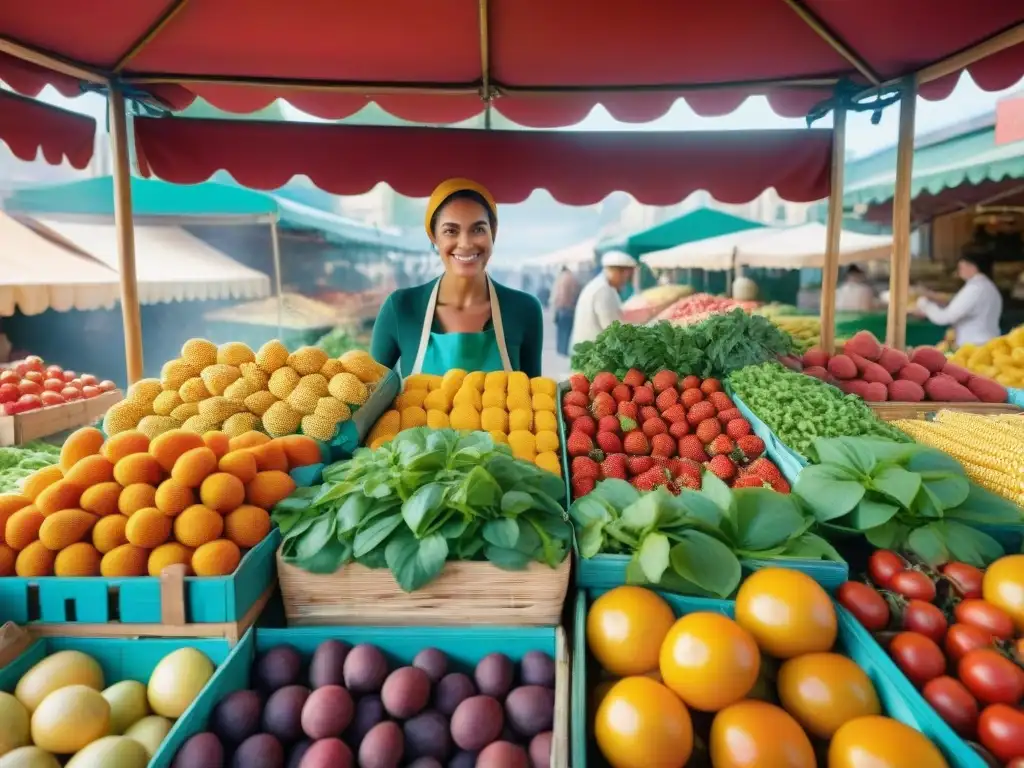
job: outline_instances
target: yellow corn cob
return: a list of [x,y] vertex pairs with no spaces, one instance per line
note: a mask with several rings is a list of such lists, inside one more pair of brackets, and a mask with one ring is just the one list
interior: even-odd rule
[[1018,452],[1024,446],[1024,442],[1015,435],[1011,426],[995,421],[988,417],[981,415],[949,410],[941,410],[936,417],[937,422],[968,431],[974,437],[1001,449],[1008,449]]

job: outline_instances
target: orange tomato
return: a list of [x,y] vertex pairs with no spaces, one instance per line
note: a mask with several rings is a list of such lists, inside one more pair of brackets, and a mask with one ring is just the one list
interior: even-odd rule
[[889,718],[880,716],[866,716],[849,721],[837,730],[829,746],[828,759],[829,768],[862,768],[867,765],[873,768],[949,768],[948,764],[936,746],[917,730]]
[[721,614],[710,612],[695,612],[680,618],[669,631],[661,647],[660,660],[660,671],[665,684],[689,706],[703,711],[714,712],[738,701],[749,693],[757,681],[760,668],[760,652],[754,638],[733,620]]
[[616,683],[604,697],[596,713],[594,730],[597,743],[602,753],[612,768],[683,768],[689,759],[693,748],[693,731],[690,716],[684,704],[665,686],[645,677],[628,677]]
[[787,659],[807,653],[830,651],[834,644],[837,633],[837,620],[833,603],[823,588],[809,576],[798,571],[780,568],[766,568],[756,572],[746,579],[737,593],[735,614],[737,622],[754,636],[761,650],[776,658]]
[[659,664],[659,652],[663,641],[676,618],[669,604],[654,592],[640,587],[622,586],[603,594],[594,601],[587,616],[586,635],[590,651],[604,669],[616,676],[642,675],[657,669]]
[[849,658],[836,653],[811,653],[788,660],[780,668],[777,680],[777,688],[781,705],[812,735],[824,739],[828,739],[845,723],[855,718],[881,714],[881,706],[872,682],[861,668]]
[[1024,632],[1024,553],[1002,557],[986,568],[982,584],[982,595],[984,600],[1006,612],[1013,620],[1018,632]]
[[759,768],[766,765],[775,768],[816,768],[816,757],[809,738],[797,722],[781,708],[761,701],[745,700],[727,707],[716,715],[711,726],[709,747],[712,765],[716,768]]

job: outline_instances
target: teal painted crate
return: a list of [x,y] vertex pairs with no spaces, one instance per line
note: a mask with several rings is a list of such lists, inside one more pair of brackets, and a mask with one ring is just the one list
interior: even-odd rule
[[[922,732],[942,750],[953,768],[984,768],[980,758],[929,708],[922,708],[913,700],[921,698],[883,650],[846,610],[836,604],[839,631],[836,650],[848,656],[865,671],[875,686],[885,714]],[[594,662],[588,655],[585,636],[586,614],[588,603],[606,590],[578,593],[575,609],[575,634],[573,639],[571,724],[570,729],[572,766],[577,768],[606,766],[590,733],[593,714],[590,707],[591,686],[588,677],[593,680],[597,672]],[[661,593],[678,616],[697,611],[711,611],[733,617],[735,602],[687,597]]]
[[567,768],[570,684],[570,661],[564,631],[559,627],[530,628],[514,627],[416,628],[379,627],[259,629],[248,631],[184,717],[180,719],[150,764],[150,768],[167,768],[179,748],[192,736],[203,731],[216,704],[229,693],[249,687],[252,664],[257,656],[278,645],[290,644],[308,658],[320,643],[329,639],[338,639],[352,644],[369,643],[378,646],[393,664],[408,664],[421,649],[433,647],[446,653],[457,670],[471,672],[476,663],[487,654],[501,652],[518,662],[529,651],[543,651],[556,659],[556,697],[552,768]]
[[[9,621],[30,627],[49,625],[152,625],[165,623],[166,609],[161,600],[161,579],[156,577],[109,578],[97,577],[52,577],[32,578],[0,577],[0,622]],[[282,538],[275,527],[262,542],[247,552],[233,575],[221,577],[187,577],[183,579],[185,622],[192,625],[232,623],[242,621],[250,611],[267,598],[276,580],[275,554]],[[114,634],[139,633],[139,627],[128,627]],[[80,634],[82,626],[75,626]]]
[[[175,740],[177,734],[188,722],[193,710],[203,699],[207,691],[235,653],[225,639],[154,639],[68,638],[49,637],[38,640],[12,662],[0,670],[0,691],[13,692],[20,678],[37,663],[56,652],[70,650],[80,651],[94,658],[102,667],[106,686],[125,680],[135,680],[146,684],[152,671],[163,658],[175,650],[186,647],[195,648],[207,656],[218,668],[210,682],[185,713],[177,721],[165,740],[165,744]],[[161,749],[150,763],[150,767],[170,765],[170,761],[159,762]]]
[[1024,408],[1024,389],[1010,388],[1008,390],[1008,403]]
[[781,472],[788,482],[793,485],[802,468],[808,465],[807,459],[784,444],[774,433],[728,386],[729,393],[740,412],[750,423],[755,434],[764,441],[768,457],[778,466]]

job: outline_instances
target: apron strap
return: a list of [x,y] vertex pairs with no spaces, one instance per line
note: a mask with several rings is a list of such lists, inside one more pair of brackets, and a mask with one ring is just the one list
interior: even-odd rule
[[492,280],[487,276],[488,287],[492,313],[492,323],[494,330],[497,344],[504,371],[508,373],[513,371],[509,357],[505,339],[502,317],[499,303],[496,291]]
[[422,368],[430,338],[436,306],[440,282],[440,278],[438,278],[431,292],[428,302],[420,337],[417,353],[413,367],[409,375],[417,375],[422,372]]

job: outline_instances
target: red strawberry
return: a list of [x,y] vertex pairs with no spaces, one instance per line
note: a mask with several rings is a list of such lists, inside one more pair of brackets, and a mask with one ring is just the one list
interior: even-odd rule
[[623,449],[622,442],[618,435],[612,432],[603,431],[597,433],[596,442],[598,447],[606,454],[622,453]]
[[598,432],[611,432],[617,434],[622,430],[618,416],[605,416],[600,419],[597,426],[598,428]]
[[641,491],[651,491],[658,487],[667,485],[669,481],[665,470],[656,467],[634,478],[632,482],[635,487]]
[[723,392],[718,391],[710,393],[707,398],[715,407],[717,411],[724,411],[735,407],[734,402]]
[[700,442],[705,445],[709,444],[717,437],[721,434],[721,426],[715,417],[703,420],[698,424],[695,433]]
[[632,367],[623,378],[623,383],[633,388],[644,385],[645,377],[644,373]]
[[671,422],[669,426],[669,434],[677,439],[681,438],[690,433],[690,427],[688,422],[684,419],[679,421]]
[[737,441],[737,447],[743,458],[748,461],[758,458],[764,454],[766,447],[764,441],[759,437],[755,435],[747,435],[740,437]]
[[749,422],[742,418],[736,418],[725,423],[725,432],[731,437],[737,440],[743,437],[751,435],[752,428]]
[[700,463],[689,459],[676,459],[679,463],[679,468],[678,477],[689,477],[695,479],[700,487],[702,472],[702,467]]
[[687,414],[687,420],[691,426],[696,426],[707,419],[712,418],[716,418],[717,414],[713,405],[709,402],[702,401],[697,403],[688,409]]
[[766,487],[767,485],[762,479],[754,475],[746,474],[736,478],[731,487],[736,488]]
[[648,437],[652,437],[659,434],[665,434],[668,432],[668,428],[665,422],[659,417],[654,417],[643,422],[642,429],[643,433]]
[[696,375],[689,375],[684,378],[679,388],[683,390],[695,389],[699,389],[701,381]]
[[[677,457],[675,458],[671,458],[666,462],[666,467],[672,476],[676,477],[683,473],[686,461]],[[672,452],[675,453],[675,445]]]
[[663,390],[657,397],[655,404],[659,411],[664,411],[678,403],[679,399],[679,394],[677,390],[673,388]]
[[570,376],[569,381],[571,390],[589,396],[590,388],[590,382],[585,375],[577,373]]
[[580,406],[572,405],[563,406],[563,415],[565,419],[569,424],[574,424],[579,418],[590,418],[587,409]]
[[627,479],[628,470],[627,461],[627,457],[621,453],[616,453],[607,456],[600,465],[601,476],[605,479]]
[[635,420],[621,415],[616,418],[618,418],[621,432],[626,433],[636,430],[639,426]]
[[703,381],[700,387],[701,391],[709,395],[714,392],[718,392],[722,391],[722,386],[719,380],[712,378],[708,378]]
[[634,402],[619,402],[617,406],[617,415],[631,419],[634,421],[638,421],[639,417],[639,406]]
[[772,483],[771,484],[772,489],[779,493],[788,494],[792,491],[789,484],[784,478],[780,478],[780,479]]
[[656,393],[661,393],[670,390],[675,390],[678,379],[678,375],[674,372],[669,370],[661,370],[655,374],[652,380],[653,387]]
[[610,393],[619,382],[613,374],[608,372],[601,372],[596,375],[591,386],[592,392],[596,393],[601,392]]
[[704,448],[704,444],[694,435],[687,435],[679,439],[677,447],[679,457],[700,463],[707,462],[709,458]]
[[640,422],[643,423],[651,419],[660,419],[660,413],[656,407],[652,406],[643,406],[640,410]]
[[648,471],[656,466],[655,460],[649,456],[627,456],[627,465],[628,473],[632,476],[640,475]]
[[634,389],[633,396],[633,401],[640,406],[647,406],[652,405],[655,401],[655,394],[653,388],[646,385],[644,385]]
[[647,437],[643,432],[637,431],[632,431],[625,435],[624,444],[625,453],[632,455],[650,455],[650,444]]
[[703,392],[702,394],[699,389],[687,389],[682,392],[681,401],[687,409],[691,408],[698,403],[704,400]]
[[681,403],[677,403],[662,411],[662,418],[671,424],[678,422],[686,423],[686,413],[685,408]]
[[569,390],[564,396],[562,402],[563,406],[573,405],[585,408],[589,406],[590,400],[588,395],[574,390]]
[[583,497],[593,491],[597,483],[593,478],[587,477],[585,478],[579,478],[571,480],[572,494],[574,499],[578,499]]
[[627,384],[619,384],[612,390],[611,394],[616,403],[630,401],[632,397],[632,390]]
[[651,440],[651,455],[657,458],[661,458],[670,459],[676,452],[676,440],[667,434],[655,434]]
[[730,458],[724,455],[713,456],[708,464],[708,469],[720,479],[727,481],[735,477],[737,468]]
[[598,419],[604,416],[615,414],[617,406],[615,401],[611,395],[605,392],[596,393],[590,406],[591,413]]
[[714,438],[708,446],[707,451],[711,456],[722,454],[728,455],[734,450],[735,446],[733,440],[726,435],[720,435]]
[[578,430],[574,429],[570,434],[566,443],[567,450],[570,456],[577,457],[584,457],[589,455],[594,448],[593,440],[589,435]]
[[597,430],[596,423],[592,417],[587,414],[583,415],[575,419],[572,424],[571,431],[579,431],[591,437],[595,437]]
[[728,423],[735,419],[739,419],[742,418],[742,413],[735,407],[719,411],[718,418],[723,425]]
[[588,456],[577,456],[572,459],[570,476],[574,479],[589,478],[596,480],[600,477],[600,469],[598,463]]
[[683,474],[677,480],[677,485],[682,488],[699,491],[702,486],[702,481],[700,477],[694,477],[688,474]]
[[783,480],[781,473],[775,464],[770,460],[766,458],[758,458],[750,464],[748,470],[749,474],[756,475],[774,486],[778,481]]

